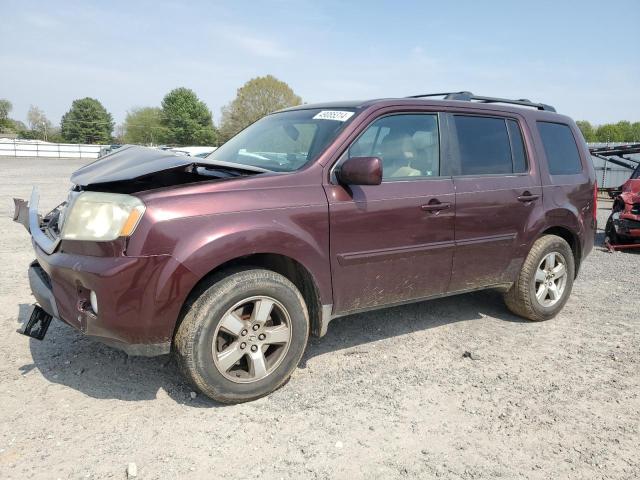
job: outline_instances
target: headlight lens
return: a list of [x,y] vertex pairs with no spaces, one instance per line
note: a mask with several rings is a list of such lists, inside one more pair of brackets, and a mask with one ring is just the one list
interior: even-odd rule
[[145,210],[145,206],[138,198],[129,195],[95,192],[83,192],[77,196],[68,208],[61,235],[63,239],[72,240],[111,241],[122,236],[131,236]]

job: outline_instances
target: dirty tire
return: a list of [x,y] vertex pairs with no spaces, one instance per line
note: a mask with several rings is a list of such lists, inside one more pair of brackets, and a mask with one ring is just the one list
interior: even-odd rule
[[[575,263],[573,253],[568,243],[561,237],[554,235],[545,235],[537,240],[533,245],[514,284],[504,296],[505,302],[510,311],[519,316],[532,321],[542,321],[550,319],[556,316],[564,306],[571,293],[575,272]],[[566,283],[560,300],[552,306],[546,307],[538,302],[535,295],[535,274],[539,265],[546,256],[553,252],[561,253],[566,262]]]
[[[309,333],[309,320],[307,307],[302,296],[294,284],[280,274],[265,269],[247,269],[241,271],[229,272],[228,276],[213,278],[190,303],[174,337],[174,352],[183,373],[189,378],[196,388],[209,397],[222,403],[239,403],[254,400],[269,394],[286,383],[298,364],[305,350]],[[225,313],[237,303],[248,297],[266,295],[276,300],[287,309],[290,319],[291,336],[288,350],[274,371],[264,378],[250,383],[236,383],[226,378],[218,369],[214,361],[212,348],[215,332]]]

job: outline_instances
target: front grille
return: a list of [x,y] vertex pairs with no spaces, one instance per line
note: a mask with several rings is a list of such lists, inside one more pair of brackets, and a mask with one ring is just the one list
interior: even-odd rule
[[636,215],[640,215],[640,203],[635,203],[632,205],[631,212],[631,213]]

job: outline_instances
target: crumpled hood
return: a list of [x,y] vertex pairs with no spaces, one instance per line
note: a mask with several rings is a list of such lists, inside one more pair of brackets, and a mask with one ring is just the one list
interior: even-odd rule
[[72,183],[82,186],[124,181],[138,179],[155,173],[177,169],[181,169],[196,163],[192,157],[177,154],[152,148],[130,145],[126,145],[103,157],[79,169],[72,174],[71,179]]

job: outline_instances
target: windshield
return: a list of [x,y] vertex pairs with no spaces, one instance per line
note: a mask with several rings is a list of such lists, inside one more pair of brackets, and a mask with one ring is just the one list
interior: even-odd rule
[[318,156],[353,117],[354,110],[336,110],[309,109],[289,111],[268,115],[243,130],[205,158],[205,162],[224,162],[262,168],[273,171],[286,172],[297,170]]

